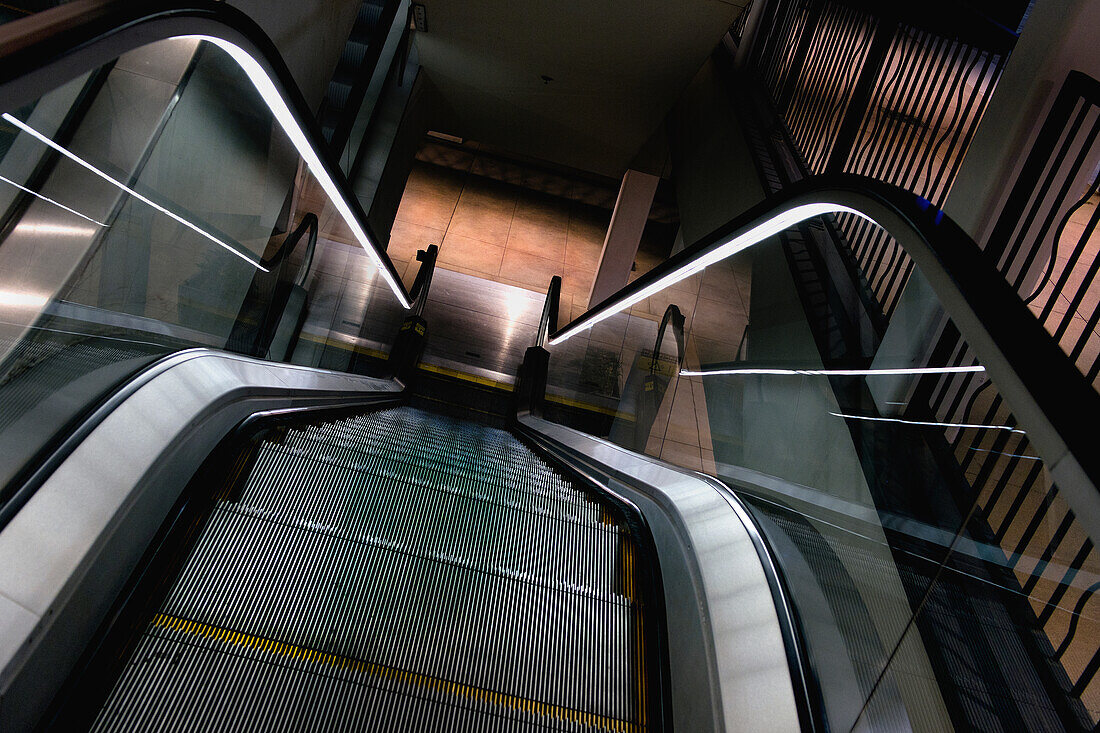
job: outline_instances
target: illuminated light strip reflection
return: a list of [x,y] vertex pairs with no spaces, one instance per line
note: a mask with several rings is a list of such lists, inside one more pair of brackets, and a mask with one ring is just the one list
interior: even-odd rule
[[18,307],[25,308],[40,308],[50,301],[48,297],[34,294],[5,290],[0,290],[0,306]]
[[943,427],[987,429],[1007,430],[1014,433],[1024,434],[1026,431],[1005,425],[949,423],[907,420],[896,418],[866,416],[829,412],[830,415],[850,419],[880,422],[889,422],[928,427]]
[[230,245],[207,232],[195,224],[149,199],[73,153],[20,120],[7,113],[3,113],[2,118],[89,171],[153,208],[187,227],[264,272],[269,272],[261,264]]
[[1008,457],[1020,458],[1028,460],[1042,460],[1040,457],[1023,454],[1016,454],[974,447],[970,447],[969,450],[971,451],[991,453]]
[[759,375],[856,376],[914,375],[980,372],[985,372],[984,366],[960,366],[956,367],[937,367],[858,369],[795,369],[761,368],[738,368],[707,370],[680,370],[680,376],[744,375]]
[[379,251],[357,220],[336,183],[332,178],[298,122],[278,91],[274,83],[259,63],[245,51],[231,42],[215,37],[198,35],[177,37],[209,42],[219,47],[236,61],[248,77],[313,174],[334,204],[349,228],[368,255],[402,306],[407,309],[411,307],[402,287],[385,265]]
[[748,231],[720,245],[693,261],[686,263],[679,268],[670,272],[636,293],[626,298],[612,309],[597,314],[568,329],[559,335],[549,339],[549,345],[556,345],[666,288],[716,263],[763,241],[805,220],[825,214],[849,213],[878,225],[872,218],[857,210],[839,204],[827,202],[814,202],[793,207],[752,228]]
[[107,227],[108,225],[71,208],[51,198],[47,197],[21,185],[1,175],[0,180],[44,201],[95,224],[101,227]]

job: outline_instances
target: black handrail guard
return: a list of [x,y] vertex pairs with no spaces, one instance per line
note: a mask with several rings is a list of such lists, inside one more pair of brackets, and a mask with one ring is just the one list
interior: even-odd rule
[[764,223],[799,206],[822,205],[865,215],[891,234],[912,258],[977,356],[1044,459],[1047,467],[1091,537],[1100,537],[1100,452],[1095,450],[1097,429],[1080,416],[1100,416],[1100,396],[1039,322],[971,237],[945,214],[920,196],[870,178],[851,174],[830,174],[802,179],[746,211],[635,280],[551,335],[550,343],[585,328],[619,309],[637,294],[678,271],[690,270],[695,262]]
[[557,329],[559,312],[560,292],[562,280],[560,276],[553,276],[548,287],[543,310],[540,319],[536,338],[535,346],[545,348],[550,333]]
[[413,316],[420,317],[425,307],[436,263],[438,252],[438,245],[432,244],[425,249],[417,252],[416,259],[421,263],[410,291],[410,296],[413,301]]

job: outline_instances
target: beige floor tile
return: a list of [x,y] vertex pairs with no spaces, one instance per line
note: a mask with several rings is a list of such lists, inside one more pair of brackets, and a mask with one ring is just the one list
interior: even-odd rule
[[666,461],[690,470],[700,471],[703,467],[699,447],[684,444],[666,438],[663,443],[660,458]]
[[598,242],[576,237],[567,238],[565,259],[567,266],[582,268],[595,272],[598,268],[603,246],[602,240]]
[[467,178],[467,174],[463,171],[416,161],[413,166],[406,183],[405,191],[410,192],[432,194],[453,199],[457,201]]
[[471,174],[466,180],[460,201],[464,199],[467,203],[477,204],[488,207],[494,207],[509,214],[514,213],[515,206],[520,190],[517,186],[508,183]]
[[346,244],[359,246],[359,242],[350,230],[342,217],[338,214],[334,212],[319,222],[319,236]]
[[465,191],[455,211],[447,235],[454,234],[475,239],[501,247],[506,246],[513,216],[511,211],[494,204],[487,205],[467,198]]
[[690,327],[695,336],[736,347],[747,319],[740,302],[719,302],[700,298],[698,302]]
[[504,256],[504,249],[480,240],[448,232],[440,249],[438,260],[441,264],[457,265],[484,275],[495,276],[500,272],[502,260]]
[[702,466],[701,471],[711,476],[717,476],[717,469],[714,452],[706,449],[702,449]]
[[430,192],[410,191],[406,190],[406,194],[403,196],[396,215],[396,219],[436,229],[446,230],[450,222],[456,206],[456,202],[452,197]]
[[414,259],[417,251],[425,249],[431,244],[440,245],[444,237],[444,230],[436,229],[400,220],[396,220],[391,233],[387,251],[393,259]]
[[596,271],[573,267],[566,263],[562,285],[562,292],[573,296],[574,303],[586,305],[590,294]]
[[685,444],[699,446],[699,435],[694,398],[690,385],[683,382],[678,382],[674,395],[666,394],[665,399],[673,399],[669,422],[666,435],[670,439]]
[[543,227],[517,216],[512,221],[506,245],[508,249],[531,254],[548,259],[558,260],[564,264],[566,260],[566,242],[564,232],[557,232],[550,228]]
[[556,201],[550,196],[528,193],[519,197],[515,209],[508,240],[508,248],[530,253],[544,258],[565,260],[569,217],[567,204]]
[[500,275],[514,281],[523,283],[526,288],[545,291],[552,277],[556,275],[560,276],[564,275],[564,267],[561,261],[543,258],[520,251],[506,250],[500,269]]

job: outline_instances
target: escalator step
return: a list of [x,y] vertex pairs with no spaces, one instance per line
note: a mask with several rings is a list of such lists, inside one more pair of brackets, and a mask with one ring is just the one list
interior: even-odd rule
[[637,590],[640,580],[631,531],[617,510],[569,482],[506,432],[405,407],[286,431],[263,444],[241,493],[217,504],[163,604],[149,624],[94,724],[96,730],[199,728],[281,730],[299,728],[373,730],[462,729],[645,730],[646,611]]

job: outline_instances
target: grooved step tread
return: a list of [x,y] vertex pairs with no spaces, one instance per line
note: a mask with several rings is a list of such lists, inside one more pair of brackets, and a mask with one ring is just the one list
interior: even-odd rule
[[404,407],[281,432],[260,446],[254,467],[239,493],[216,506],[158,614],[151,621],[95,723],[95,730],[231,728],[246,720],[250,729],[310,728],[371,730],[472,729],[645,730],[645,610],[639,592],[632,533],[615,509],[573,485],[506,432]]

